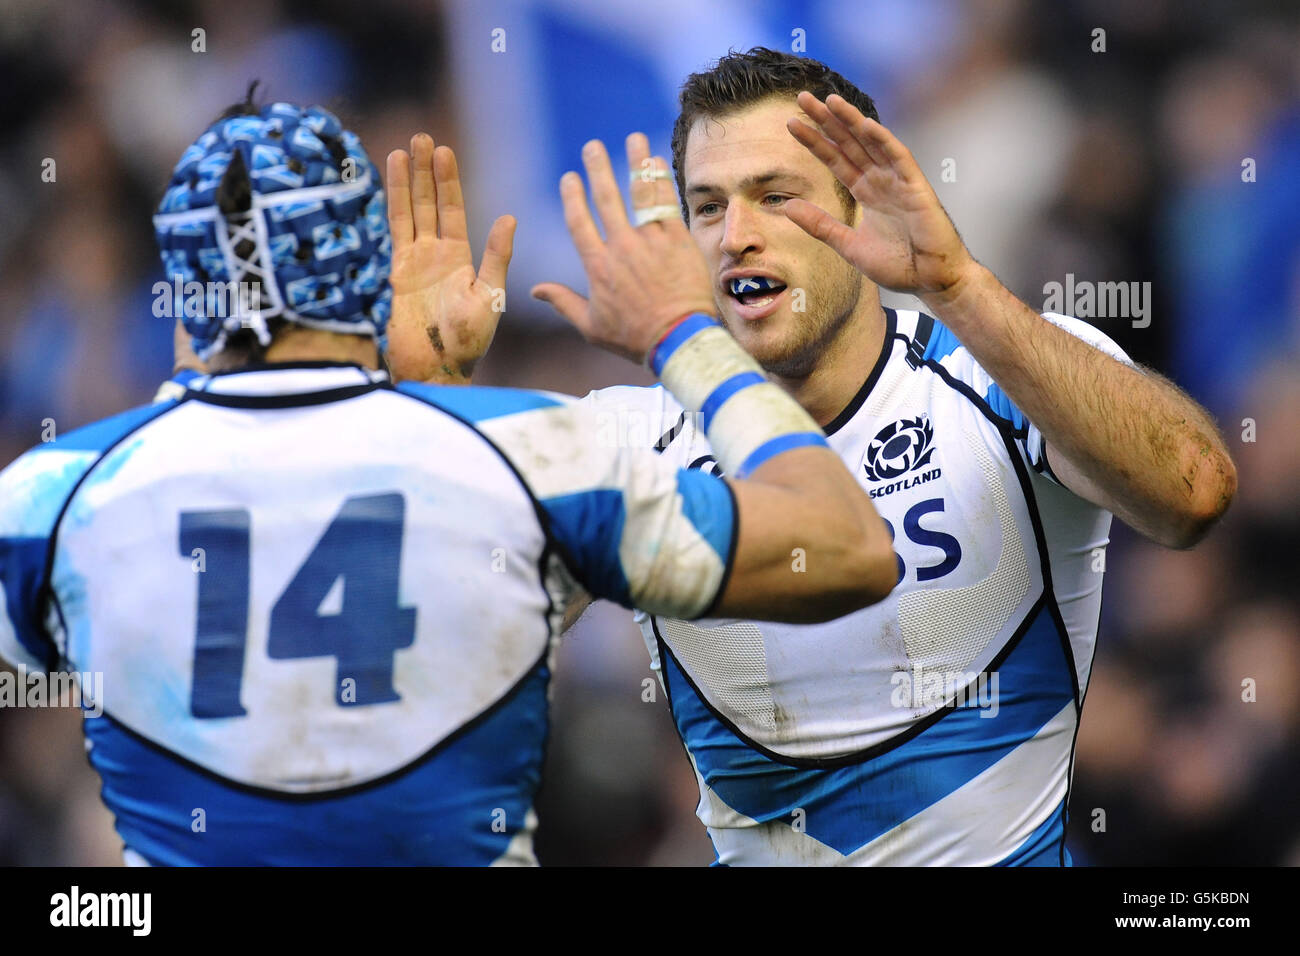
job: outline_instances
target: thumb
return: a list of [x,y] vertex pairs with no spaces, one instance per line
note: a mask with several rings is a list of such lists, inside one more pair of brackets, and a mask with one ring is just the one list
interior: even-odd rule
[[533,297],[548,304],[586,336],[588,331],[590,308],[589,302],[582,296],[565,286],[557,283],[542,283],[533,287],[530,293]]
[[513,252],[513,242],[517,223],[513,216],[501,216],[494,223],[489,233],[477,278],[486,283],[491,289],[505,288],[507,271]]
[[788,218],[811,236],[827,245],[847,260],[852,262],[849,251],[856,236],[854,230],[813,203],[792,197],[783,204],[783,210]]

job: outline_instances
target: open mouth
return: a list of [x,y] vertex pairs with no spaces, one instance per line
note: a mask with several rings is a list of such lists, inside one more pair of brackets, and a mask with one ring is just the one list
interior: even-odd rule
[[762,308],[773,303],[780,294],[786,289],[786,285],[778,280],[764,276],[745,276],[731,279],[728,283],[728,293],[742,305],[753,308]]

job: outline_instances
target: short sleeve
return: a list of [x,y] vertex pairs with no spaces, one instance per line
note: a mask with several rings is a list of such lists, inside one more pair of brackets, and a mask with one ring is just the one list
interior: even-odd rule
[[43,594],[50,537],[66,498],[96,455],[85,451],[64,451],[54,447],[31,450],[0,473],[0,658],[35,672],[55,669],[60,654],[45,627]]
[[536,408],[478,423],[478,427],[508,456],[529,486],[545,514],[550,531],[571,565],[570,570],[593,595],[650,612],[690,619],[710,612],[723,588],[734,557],[737,508],[729,485],[713,476],[674,467],[646,446],[621,441],[619,428],[601,428],[598,412],[588,400]]
[[51,558],[52,538],[66,504],[81,480],[105,452],[125,435],[176,406],[175,401],[164,401],[129,410],[75,430],[27,452],[0,473],[0,617],[0,658],[31,669],[49,670],[56,667],[62,654],[48,630],[47,565]]

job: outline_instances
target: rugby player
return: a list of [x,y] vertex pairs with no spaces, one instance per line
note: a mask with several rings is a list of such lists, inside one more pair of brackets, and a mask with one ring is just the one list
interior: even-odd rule
[[[648,612],[638,618],[701,788],[699,809],[721,864],[1069,865],[1065,834],[1075,740],[1095,647],[1111,515],[1165,547],[1190,548],[1217,522],[1236,492],[1236,471],[1212,418],[1172,383],[1132,362],[1107,336],[1075,318],[1038,312],[1020,301],[970,254],[909,151],[879,121],[870,97],[815,60],[758,48],[728,56],[684,83],[671,145],[682,213],[709,267],[717,310],[735,339],[807,410],[886,517],[901,581],[885,601],[825,624],[806,626],[741,622],[725,614],[690,622]],[[649,417],[658,453],[680,467],[727,472],[693,412],[659,386],[602,388],[585,399],[604,418]],[[658,179],[635,175],[650,159],[644,136],[628,141],[633,196],[666,216]],[[420,355],[410,350],[401,374],[433,378],[477,355]],[[576,292],[547,282],[533,293],[575,321],[587,306]],[[919,296],[925,312],[882,308],[880,287]],[[413,310],[401,320],[415,330],[442,320]],[[583,156],[602,169],[609,161],[594,144]]]
[[[827,619],[884,598],[897,579],[884,523],[805,411],[770,381],[713,318],[712,284],[681,221],[631,228],[621,207],[600,203],[610,249],[587,217],[583,252],[597,305],[579,323],[591,341],[654,367],[687,407],[708,407],[722,388],[736,414],[713,416],[707,431],[733,481],[682,469],[648,449],[590,443],[591,409],[537,392],[392,384],[379,364],[391,304],[390,254],[399,259],[399,294],[430,293],[446,306],[452,286],[420,272],[428,251],[464,233],[463,210],[395,180],[392,237],[379,178],[358,139],[325,110],[281,103],[256,108],[250,100],[227,111],[181,156],[154,221],[166,273],[187,300],[178,304],[195,358],[209,367],[167,398],[72,431],[25,454],[0,475],[0,657],[36,675],[59,669],[102,675],[102,699],[87,702],[86,744],[130,862],[144,864],[531,864],[536,792],[548,723],[548,683],[563,610],[577,590],[682,619],[712,613],[798,620]],[[479,270],[451,270],[473,297],[504,282],[514,223],[502,221]],[[217,291],[232,284],[248,287],[233,315],[212,307]],[[789,573],[795,546],[828,570],[816,576]]]

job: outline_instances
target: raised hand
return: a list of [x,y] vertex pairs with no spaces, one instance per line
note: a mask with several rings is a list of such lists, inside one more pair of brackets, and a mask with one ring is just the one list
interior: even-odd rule
[[798,105],[818,126],[793,116],[786,125],[795,138],[821,160],[862,206],[863,214],[856,226],[847,225],[815,205],[799,198],[784,203],[786,216],[810,234],[831,247],[878,285],[895,291],[923,296],[950,293],[976,264],[909,150],[886,127],[864,115],[844,98],[832,93],[824,103],[808,92],[798,95]]
[[717,314],[707,266],[681,218],[671,174],[662,157],[651,157],[647,137],[633,132],[626,141],[634,210],[653,219],[635,227],[630,221],[603,142],[592,140],[583,147],[583,160],[607,239],[602,240],[589,208],[581,177],[575,172],[566,172],[560,182],[566,222],[590,283],[590,300],[558,283],[542,283],[533,288],[531,295],[548,303],[577,327],[587,340],[639,363],[678,319],[694,313]]
[[469,384],[475,364],[489,348],[504,308],[504,291],[516,224],[513,216],[498,217],[490,231],[479,270],[474,269],[467,229],[464,201],[454,152],[446,146],[437,147],[427,134],[418,134],[411,139],[411,155],[395,149],[387,158],[388,217],[393,245],[391,276],[393,300],[388,330],[388,364],[395,380],[413,380],[446,384]]

